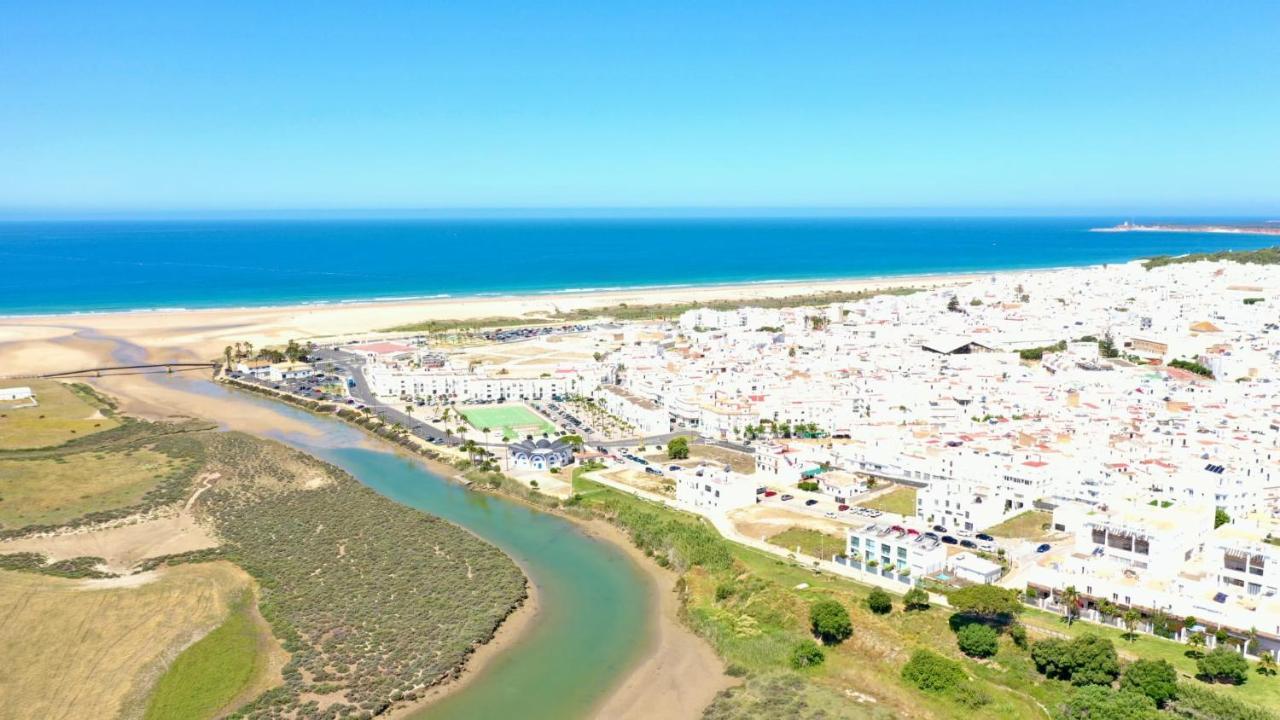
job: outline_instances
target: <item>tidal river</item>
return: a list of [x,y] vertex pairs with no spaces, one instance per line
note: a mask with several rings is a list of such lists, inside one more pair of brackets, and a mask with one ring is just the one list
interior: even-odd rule
[[[226,389],[212,382],[176,376],[156,376],[156,382],[180,383],[186,391],[234,398],[236,402],[257,404],[310,427],[316,435],[277,434],[275,438],[343,468],[365,484],[393,500],[456,523],[503,550],[520,564],[536,590],[538,609],[523,636],[487,663],[467,685],[418,711],[415,718],[472,720],[476,719],[518,717],[527,720],[585,717],[644,655],[656,611],[643,573],[621,549],[585,534],[575,523],[502,498],[472,491],[429,472],[423,463],[371,442],[365,434],[334,419],[312,415],[283,404]],[[141,351],[115,338],[117,360],[135,359]],[[81,331],[81,338],[103,340]]]

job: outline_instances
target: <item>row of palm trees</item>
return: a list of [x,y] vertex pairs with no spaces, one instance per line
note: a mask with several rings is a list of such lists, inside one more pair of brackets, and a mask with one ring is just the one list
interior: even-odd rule
[[[1095,610],[1106,619],[1119,618],[1126,629],[1127,638],[1132,642],[1137,638],[1137,629],[1146,616],[1135,608],[1123,608],[1103,598],[1096,603]],[[1074,585],[1070,585],[1058,593],[1058,599],[1064,608],[1066,622],[1070,625],[1078,619],[1085,604],[1085,596],[1076,589]],[[1189,616],[1181,622],[1187,633],[1186,642],[1194,648],[1204,648],[1208,643],[1205,632],[1192,630],[1199,623],[1194,616]],[[1277,662],[1272,652],[1258,652],[1260,668],[1269,674],[1274,674]],[[1257,646],[1258,630],[1252,627],[1241,643],[1242,650],[1248,650]],[[1169,624],[1170,618],[1162,611],[1156,610],[1150,619],[1153,627]],[[1233,637],[1221,626],[1214,634],[1215,640],[1220,647]]]

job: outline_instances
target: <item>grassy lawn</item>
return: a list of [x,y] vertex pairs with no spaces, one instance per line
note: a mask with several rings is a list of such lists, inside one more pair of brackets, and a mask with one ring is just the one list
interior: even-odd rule
[[139,502],[147,492],[168,477],[185,469],[189,461],[172,458],[154,450],[139,448],[127,451],[84,452],[30,460],[0,459],[0,528],[61,524],[90,513],[128,506]]
[[823,559],[828,559],[833,555],[839,553],[845,546],[846,540],[838,535],[825,533],[806,528],[791,528],[769,537],[768,542],[794,553],[798,547],[800,552],[806,555]]
[[59,445],[75,438],[117,426],[119,422],[101,413],[105,406],[100,405],[91,394],[74,390],[69,386],[54,381],[33,379],[18,381],[5,381],[0,387],[31,387],[38,404],[33,407],[13,407],[29,401],[0,403],[0,449],[36,448]]
[[523,405],[502,405],[490,407],[480,407],[458,410],[475,429],[487,428],[493,431],[501,430],[505,440],[513,439],[522,433],[535,434],[555,432],[554,426]]
[[1269,708],[1280,708],[1280,677],[1268,677],[1251,673],[1247,682],[1239,686],[1218,684],[1208,685],[1193,678],[1197,672],[1195,658],[1186,654],[1190,647],[1184,644],[1140,632],[1132,643],[1123,629],[1076,621],[1069,627],[1059,615],[1037,610],[1024,611],[1023,623],[1033,630],[1038,628],[1048,632],[1075,636],[1091,632],[1111,639],[1122,657],[1165,660],[1175,667],[1185,680],[1213,690],[1218,693],[1244,702]]
[[1052,513],[1043,511],[1029,510],[1011,518],[987,530],[987,533],[996,537],[1031,539],[1038,539],[1048,534],[1044,527],[1052,522]]
[[917,492],[915,488],[902,486],[874,499],[860,503],[858,505],[885,512],[894,513],[905,516],[913,516],[916,512]]
[[148,720],[158,720],[214,717],[240,695],[265,668],[267,658],[260,650],[259,629],[251,613],[252,593],[246,591],[234,607],[226,621],[203,638],[182,652],[160,679],[150,698],[145,715]]
[[248,574],[230,564],[222,562],[180,566],[162,571],[156,579],[134,587],[112,587],[109,582],[87,585],[83,582],[26,573],[0,572],[0,657],[4,657],[5,677],[0,694],[0,718],[103,718],[141,715],[142,691],[153,682],[157,667],[190,642],[191,637],[219,626],[250,585]]

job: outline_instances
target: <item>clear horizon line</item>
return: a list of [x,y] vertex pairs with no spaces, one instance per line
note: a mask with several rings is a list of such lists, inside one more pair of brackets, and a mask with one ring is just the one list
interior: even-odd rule
[[478,206],[461,206],[313,208],[302,207],[252,208],[44,208],[0,207],[0,221],[30,221],[208,219],[302,219],[561,218],[759,217],[938,218],[1118,218],[1191,218],[1280,219],[1280,207],[1271,213],[1254,209],[1235,208],[1162,210],[1151,206],[1131,208],[1086,206],[1049,207],[1045,206],[911,206],[759,205],[547,206]]

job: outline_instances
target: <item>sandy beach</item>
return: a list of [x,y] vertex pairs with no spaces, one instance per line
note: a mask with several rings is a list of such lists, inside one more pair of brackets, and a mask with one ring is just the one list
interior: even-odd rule
[[79,369],[94,359],[82,345],[59,342],[81,328],[124,338],[148,351],[153,360],[206,360],[218,357],[226,345],[247,340],[257,346],[286,343],[289,339],[330,339],[366,337],[379,329],[428,320],[461,320],[494,317],[527,317],[556,312],[608,307],[618,305],[774,298],[830,291],[854,292],[897,287],[929,288],[961,284],[993,274],[989,273],[904,276],[859,279],[696,286],[564,293],[298,305],[293,306],[144,311],[0,317],[0,376]]

